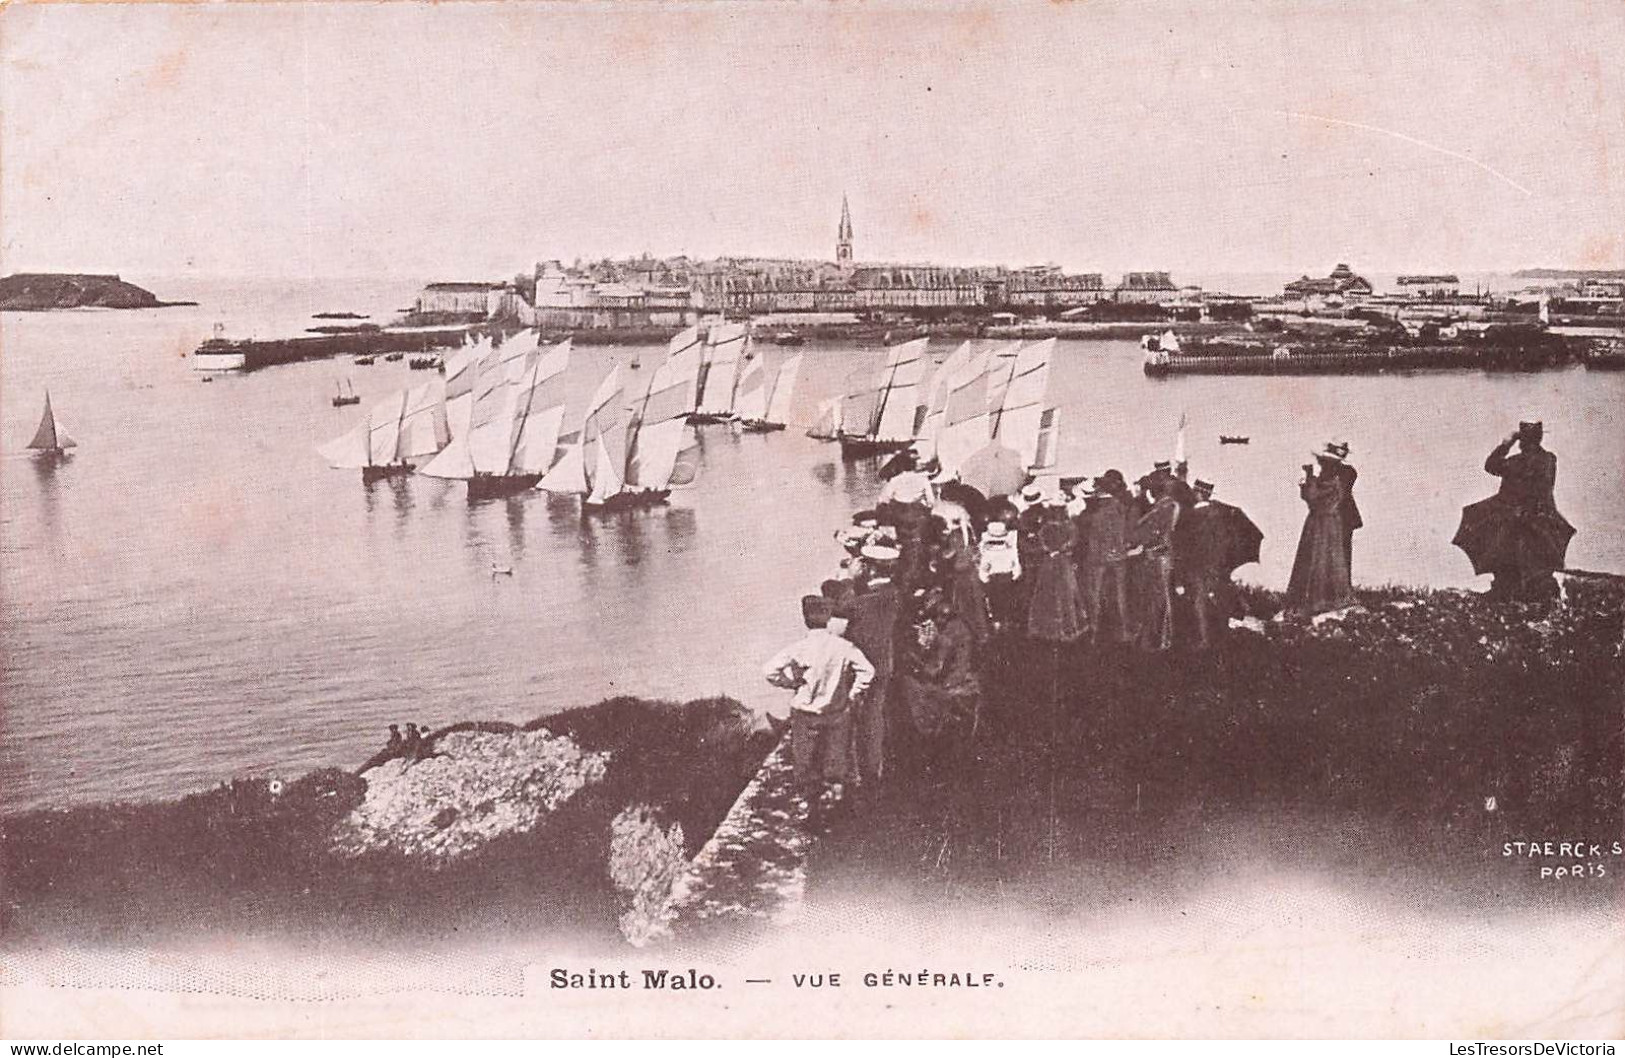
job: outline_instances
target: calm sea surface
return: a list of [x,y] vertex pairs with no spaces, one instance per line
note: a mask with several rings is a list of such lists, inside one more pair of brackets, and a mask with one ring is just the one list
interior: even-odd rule
[[[388,722],[446,723],[467,718],[522,720],[620,693],[681,698],[724,693],[761,706],[775,694],[758,676],[760,662],[800,630],[798,596],[830,572],[838,555],[830,534],[878,491],[871,464],[842,464],[836,449],[790,432],[740,437],[708,427],[701,479],[665,509],[583,522],[574,502],[540,493],[469,506],[462,484],[417,477],[363,488],[357,472],[328,470],[314,447],[349,428],[372,402],[426,377],[399,364],[303,363],[202,384],[185,357],[221,320],[231,335],[297,334],[317,311],[351,310],[383,317],[411,301],[414,284],[151,281],[160,297],[199,299],[198,308],[0,316],[0,793],[6,809],[172,796],[243,774],[296,775],[320,765],[354,766],[379,746]],[[1625,375],[1565,370],[1526,375],[1446,374],[1342,378],[1145,378],[1132,342],[1061,342],[1051,387],[1063,410],[1062,470],[1097,473],[1115,465],[1131,476],[1168,454],[1182,413],[1193,474],[1219,482],[1219,496],[1246,508],[1267,534],[1262,564],[1242,569],[1243,578],[1283,586],[1303,514],[1294,483],[1309,450],[1336,436],[1351,442],[1366,526],[1355,538],[1356,580],[1451,586],[1481,585],[1450,541],[1460,507],[1494,490],[1481,461],[1521,417],[1542,417],[1559,460],[1558,504],[1580,529],[1568,556],[1575,567],[1625,572],[1625,474],[1620,431]],[[878,356],[872,348],[807,345],[798,417]],[[70,460],[49,470],[24,452],[48,386],[61,420],[81,444]],[[580,348],[571,369],[578,404],[613,362],[629,362],[640,350]],[[364,396],[361,408],[332,409],[328,399],[343,376]],[[1219,446],[1220,433],[1250,435],[1249,446]],[[512,577],[491,577],[493,563],[513,567]],[[790,352],[767,348],[770,368]],[[641,350],[646,374],[657,350]]]

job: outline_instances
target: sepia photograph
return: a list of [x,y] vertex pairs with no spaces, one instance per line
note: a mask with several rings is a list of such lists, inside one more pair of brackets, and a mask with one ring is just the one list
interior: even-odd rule
[[1615,0],[890,2],[16,2],[0,5],[0,1035],[10,1040],[904,1038],[1602,1040],[1625,1035],[1625,11]]

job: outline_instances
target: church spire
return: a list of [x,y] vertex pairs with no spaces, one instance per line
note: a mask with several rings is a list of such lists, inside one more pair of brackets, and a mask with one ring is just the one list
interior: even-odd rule
[[841,215],[838,231],[838,238],[836,252],[836,263],[844,265],[849,265],[853,263],[853,233],[849,207],[846,195],[843,192]]

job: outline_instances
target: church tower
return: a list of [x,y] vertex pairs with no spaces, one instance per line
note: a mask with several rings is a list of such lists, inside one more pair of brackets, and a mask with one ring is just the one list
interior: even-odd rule
[[847,197],[843,193],[841,216],[838,231],[838,238],[836,250],[836,263],[843,266],[851,266],[853,262],[853,232]]

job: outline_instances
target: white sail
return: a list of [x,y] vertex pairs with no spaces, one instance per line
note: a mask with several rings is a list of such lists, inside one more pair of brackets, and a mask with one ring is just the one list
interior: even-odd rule
[[578,432],[562,439],[554,455],[552,463],[537,485],[538,489],[556,493],[585,494],[590,490],[586,479],[584,453]]
[[991,427],[991,416],[989,412],[989,374],[994,362],[994,351],[989,350],[964,362],[944,384],[943,409],[934,439],[936,457],[946,472],[955,473],[967,458],[988,443]]
[[68,435],[66,430],[57,419],[54,413],[48,391],[47,391],[41,420],[34,436],[27,446],[31,449],[48,450],[59,450],[76,447],[76,442]]
[[[1010,365],[998,408],[994,411],[992,436],[1006,446],[1019,452],[1027,465],[1032,465],[1038,456],[1039,438],[1044,413],[1050,365],[1057,339],[1050,338],[1023,347]],[[995,371],[1004,366],[996,364]]]
[[737,397],[733,409],[740,419],[747,421],[761,421],[766,418],[768,407],[767,379],[762,357],[755,357],[745,368],[740,377]]
[[505,474],[511,454],[517,380],[510,374],[503,349],[498,348],[482,357],[473,389],[473,409],[469,431],[468,451],[474,474]]
[[516,411],[507,473],[518,474],[536,474],[545,471],[553,459],[563,421],[565,400],[564,377],[572,353],[572,341],[568,339],[558,345],[541,353],[535,358],[525,379],[515,394]]
[[932,380],[925,403],[926,416],[919,436],[933,451],[943,426],[950,385],[972,361],[971,342],[966,340],[940,365]]
[[321,446],[317,450],[332,468],[339,469],[358,469],[371,465],[369,439],[371,424],[366,416],[357,425],[342,436]]
[[909,441],[915,437],[916,415],[925,369],[925,352],[929,339],[921,338],[893,347],[888,354],[887,377],[880,393],[880,404],[873,436],[877,441]]
[[719,416],[732,414],[738,368],[746,344],[747,328],[745,324],[719,324],[711,328],[706,341],[707,370],[703,374],[703,384],[695,411],[701,414]]
[[437,454],[447,443],[450,438],[445,405],[434,392],[434,383],[423,383],[409,391],[397,449],[400,459],[412,459]]
[[628,488],[661,491],[669,487],[681,452],[689,445],[694,429],[683,419],[669,419],[639,426],[631,443],[624,484]]
[[837,438],[842,428],[842,401],[840,397],[831,397],[821,401],[815,414],[813,426],[808,430],[808,437],[824,440],[832,440]]
[[372,465],[384,465],[396,462],[399,458],[399,443],[408,394],[405,390],[380,402],[369,412],[369,459]]
[[622,491],[625,454],[626,434],[623,417],[621,372],[618,364],[603,380],[589,403],[581,434],[589,502],[600,502]]
[[766,422],[788,425],[794,390],[803,360],[802,354],[796,354],[781,364],[773,386],[767,409]]
[[[490,435],[490,424],[497,410],[493,394],[504,380],[489,339],[482,339],[453,358],[466,355],[466,360],[449,365],[446,386],[447,422],[451,440],[432,461],[420,470],[424,475],[454,479],[473,478],[477,469],[487,471],[489,466],[475,463],[473,443],[476,427],[484,423],[487,433],[483,445],[485,459],[492,458],[491,449],[501,444],[502,438]],[[481,406],[483,393],[484,411],[480,416],[475,415]]]
[[1017,359],[1020,355],[1024,345],[1019,339],[994,348],[987,353],[988,389],[988,410],[996,416],[1003,401],[1004,391],[1013,375]]

